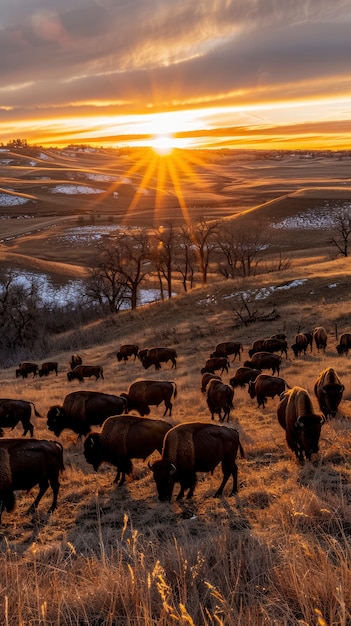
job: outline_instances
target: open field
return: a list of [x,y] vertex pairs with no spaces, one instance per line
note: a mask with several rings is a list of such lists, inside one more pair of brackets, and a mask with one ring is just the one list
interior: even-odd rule
[[[313,391],[314,380],[325,367],[334,366],[346,388],[337,417],[323,425],[318,460],[300,467],[293,458],[276,418],[277,398],[269,399],[265,409],[259,408],[246,389],[236,389],[230,425],[238,429],[247,458],[238,460],[239,490],[236,497],[228,498],[228,484],[222,498],[213,498],[222,476],[218,466],[213,475],[199,474],[194,499],[160,504],[147,462],[134,461],[134,475],[122,489],[112,486],[115,469],[103,464],[97,473],[84,461],[83,442],[67,429],[59,438],[64,447],[65,471],[61,478],[58,510],[48,517],[51,493],[45,495],[35,516],[26,512],[37,492],[18,494],[15,513],[3,513],[0,534],[0,622],[9,625],[162,625],[177,624],[245,626],[351,625],[351,365],[350,356],[338,357],[335,346],[341,333],[351,331],[351,271],[348,259],[331,260],[325,241],[326,233],[319,227],[308,229],[279,229],[280,245],[291,252],[293,261],[289,269],[235,282],[218,280],[187,295],[126,312],[57,338],[57,350],[47,357],[60,363],[58,377],[17,379],[14,368],[0,370],[1,396],[33,401],[42,417],[32,417],[37,438],[56,439],[46,428],[46,415],[50,405],[61,404],[66,394],[82,388],[120,394],[138,377],[176,381],[178,389],[171,420],[173,424],[196,420],[208,422],[210,417],[206,401],[200,390],[200,369],[218,341],[233,340],[243,342],[242,363],[247,357],[251,341],[284,331],[290,347],[296,333],[322,324],[329,334],[326,353],[315,350],[295,359],[290,348],[279,373],[290,386],[299,385],[308,390],[318,411]],[[309,161],[292,157],[286,160],[250,162],[218,158],[203,169],[218,199],[207,213],[212,218],[236,214],[235,219],[249,220],[256,215],[277,222],[320,207],[323,202],[348,201],[349,161],[328,158]],[[43,198],[31,232],[24,233],[22,219],[2,220],[8,231],[0,249],[4,265],[8,262],[30,268],[37,262],[42,271],[84,275],[81,250],[53,247],[50,241],[73,225],[116,224],[107,210],[94,216],[78,213],[87,198],[74,194],[60,200],[70,223],[57,221],[62,216],[57,206],[46,209]],[[137,343],[140,348],[163,345],[177,349],[177,369],[144,370],[139,360],[117,363],[116,352],[121,343]],[[81,354],[84,363],[103,364],[105,380],[69,383],[66,374],[72,351]],[[264,316],[276,311],[277,319],[240,326],[234,310],[240,306],[240,294],[249,294],[251,306]],[[33,166],[15,165],[21,193],[34,195]],[[43,176],[75,169],[81,182],[82,170],[73,157],[62,157],[50,169],[46,160]],[[87,171],[107,170],[95,156],[85,156]],[[127,176],[125,164],[108,170],[111,175]],[[236,360],[222,377],[227,383],[239,364]],[[34,205],[13,210],[34,215]],[[142,221],[151,226],[151,204]],[[162,418],[163,408],[152,409],[151,417]],[[21,436],[20,427],[5,436]],[[87,201],[91,208],[97,198]],[[10,188],[18,190],[13,179]]]

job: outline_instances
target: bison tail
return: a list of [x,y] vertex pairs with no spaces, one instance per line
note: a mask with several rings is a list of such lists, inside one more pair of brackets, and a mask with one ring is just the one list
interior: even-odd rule
[[177,386],[175,382],[172,382],[173,388],[173,397],[176,398],[177,396]]
[[240,457],[245,459],[246,457],[245,452],[240,441],[239,440],[239,445]]
[[30,404],[32,404],[34,411],[35,416],[37,417],[41,417],[41,415],[37,410],[35,406],[34,402],[30,402]]

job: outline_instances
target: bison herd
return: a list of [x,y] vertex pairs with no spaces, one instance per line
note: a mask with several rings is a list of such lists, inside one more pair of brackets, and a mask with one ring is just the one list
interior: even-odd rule
[[[211,422],[192,421],[175,425],[163,419],[150,418],[150,407],[164,404],[163,418],[172,415],[173,403],[178,393],[176,381],[138,380],[129,385],[129,389],[119,395],[83,390],[67,393],[62,405],[51,406],[47,413],[46,426],[58,438],[65,428],[84,438],[84,458],[96,471],[104,461],[116,468],[115,483],[123,484],[127,475],[132,474],[132,459],[147,459],[155,450],[161,455],[159,460],[149,463],[160,501],[171,500],[175,483],[179,483],[180,489],[176,499],[193,496],[197,472],[212,472],[220,463],[223,477],[215,495],[219,497],[231,476],[232,480],[231,494],[236,493],[238,488],[236,459],[238,452],[245,457],[238,431],[229,424],[236,388],[248,386],[248,394],[264,411],[268,398],[278,397],[277,419],[285,434],[287,445],[301,464],[318,452],[321,429],[325,421],[336,416],[344,391],[344,386],[334,368],[330,367],[321,372],[314,384],[314,392],[321,414],[315,412],[311,398],[307,390],[297,385],[291,386],[279,375],[283,360],[288,358],[288,344],[284,335],[280,334],[253,342],[248,349],[249,358],[239,365],[227,384],[222,379],[223,372],[229,373],[230,361],[241,360],[244,349],[240,342],[227,341],[216,345],[201,369],[201,391],[205,396]],[[0,437],[4,436],[4,428],[14,428],[21,422],[24,436],[30,433],[30,439],[16,438],[0,438],[0,521],[2,510],[12,511],[15,503],[14,491],[39,485],[39,492],[33,504],[35,509],[50,485],[53,493],[51,512],[56,508],[59,489],[59,476],[64,467],[62,445],[56,441],[34,439],[34,428],[30,415],[41,417],[33,402],[16,399],[2,398],[0,402]],[[123,364],[130,358],[139,359],[144,369],[154,366],[157,372],[163,363],[175,369],[177,364],[177,354],[174,349],[162,347],[143,349],[134,344],[125,344],[116,353],[117,361]],[[295,358],[305,355],[308,349],[326,352],[328,333],[319,325],[313,332],[297,333],[291,348]],[[83,382],[85,378],[104,379],[102,365],[85,365],[79,355],[72,355],[66,380]],[[21,362],[16,370],[16,377],[58,375],[58,363],[47,361],[40,366],[31,362]],[[335,349],[339,355],[346,355],[351,345],[351,334],[344,333]],[[101,426],[100,432],[92,432],[92,427]],[[217,415],[220,424],[213,423]]]

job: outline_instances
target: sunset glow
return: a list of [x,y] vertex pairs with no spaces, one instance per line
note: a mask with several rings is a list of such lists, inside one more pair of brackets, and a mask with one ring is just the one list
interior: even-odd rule
[[[209,12],[207,0],[196,3],[186,0],[176,4],[151,0],[136,0],[134,4],[94,0],[87,11],[79,0],[52,0],[50,14],[43,12],[41,0],[19,0],[15,3],[7,2],[2,11],[0,38],[3,52],[0,91],[0,142],[5,143],[20,136],[30,143],[61,147],[72,143],[106,147],[149,146],[165,155],[173,148],[310,149],[347,149],[351,145],[350,32],[351,13],[343,0],[310,0],[297,0],[281,9],[279,1],[248,0],[243,12],[236,1],[213,0]],[[152,13],[157,21],[157,29],[153,28]]]

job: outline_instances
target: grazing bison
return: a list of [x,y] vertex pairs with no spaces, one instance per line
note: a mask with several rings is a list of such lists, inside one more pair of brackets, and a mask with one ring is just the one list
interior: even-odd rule
[[255,340],[252,344],[248,351],[249,356],[250,358],[256,353],[262,351],[262,347],[265,340],[263,339],[259,340]]
[[165,410],[163,416],[166,416],[168,410],[171,417],[173,404],[172,404],[171,400],[177,398],[177,387],[175,382],[171,381],[141,380],[137,380],[131,384],[127,393],[121,393],[121,397],[125,398],[128,404],[128,409],[138,411],[141,416],[148,415],[150,414],[150,405],[159,406],[163,401],[165,404]]
[[258,407],[262,406],[263,410],[268,397],[273,398],[278,395],[279,397],[288,386],[285,380],[277,376],[272,376],[264,374],[259,374],[256,379],[249,382],[248,392],[251,398],[257,398]]
[[47,427],[51,431],[58,437],[64,429],[71,429],[79,436],[86,436],[90,431],[92,425],[101,425],[106,419],[112,415],[117,415],[128,412],[128,405],[126,399],[119,396],[93,391],[78,391],[67,394],[63,402],[63,406],[56,405],[51,407],[47,414]]
[[279,375],[282,360],[281,356],[268,352],[256,352],[251,358],[251,360],[244,362],[244,366],[262,370],[272,369],[272,373],[274,376],[275,372]]
[[171,424],[162,420],[148,418],[131,415],[117,417],[113,416],[108,418],[104,424],[101,433],[90,433],[84,443],[84,455],[87,462],[93,465],[95,472],[104,461],[118,468],[114,483],[122,485],[125,481],[125,476],[132,474],[132,458],[139,458],[145,460],[150,454],[156,450],[161,453],[164,436],[172,428]]
[[139,349],[138,345],[134,344],[123,344],[125,345],[121,345],[119,351],[117,351],[116,355],[118,362],[122,361],[122,360],[126,362],[128,358],[134,355],[134,361],[138,355]]
[[221,374],[223,374],[224,370],[228,373],[228,369],[230,366],[229,361],[227,357],[212,357],[207,359],[205,365],[201,370],[201,375],[207,372],[212,373],[218,370],[221,370]]
[[59,474],[64,470],[62,445],[58,442],[37,439],[25,440],[18,438],[8,438],[0,440],[0,465],[5,461],[7,470],[5,483],[2,487],[0,480],[0,522],[3,509],[10,512],[14,509],[15,503],[14,492],[18,490],[30,491],[35,485],[39,483],[39,492],[29,510],[36,509],[41,499],[46,492],[50,483],[53,493],[53,499],[50,509],[50,513],[56,509],[59,489]]
[[40,377],[47,376],[48,376],[50,372],[55,372],[57,377],[58,371],[58,363],[56,362],[44,362],[38,372],[38,373]]
[[344,333],[340,336],[340,340],[338,345],[336,345],[336,349],[339,355],[343,354],[347,355],[349,350],[351,347],[351,333]]
[[305,355],[309,344],[308,342],[308,338],[305,333],[298,333],[297,335],[296,333],[294,344],[290,345],[294,353],[295,357],[297,357],[303,352]]
[[[234,391],[233,387],[213,378],[208,384],[207,389],[207,404],[211,414],[211,419],[214,420],[214,414],[217,413],[221,422],[225,421],[225,418],[229,423],[230,410],[234,408],[233,403],[234,395]],[[223,417],[222,414],[222,409],[223,411]]]
[[33,402],[14,399],[0,399],[0,437],[3,437],[3,428],[10,428],[13,430],[19,422],[21,422],[24,430],[22,436],[25,436],[29,431],[32,438],[35,430],[31,420],[32,406],[34,411],[35,416],[40,417],[40,414],[37,410]]
[[70,369],[73,370],[76,366],[81,365],[82,365],[82,359],[79,355],[75,354],[74,353],[71,357],[69,364],[70,365]]
[[342,399],[344,389],[344,385],[341,382],[334,368],[330,367],[322,371],[315,382],[314,389],[321,411],[326,419],[330,416],[334,418],[338,410],[338,407]]
[[313,330],[313,339],[315,343],[318,352],[319,352],[321,348],[324,353],[325,353],[326,348],[327,344],[327,333],[324,327],[321,326],[317,327]]
[[261,351],[272,352],[270,353],[280,352],[281,356],[284,352],[287,358],[287,351],[288,345],[286,340],[285,339],[273,338],[268,338],[263,341]]
[[281,394],[279,404],[277,410],[278,421],[282,427],[286,432],[286,440],[289,447],[295,454],[298,461],[302,464],[305,458],[311,461],[311,455],[318,452],[321,427],[324,422],[324,418],[314,413],[311,398],[306,390],[295,385],[293,388],[285,391]]
[[23,379],[28,377],[28,374],[33,373],[33,378],[37,375],[38,371],[38,364],[31,362],[21,362],[16,370],[16,378],[22,376]]
[[154,365],[156,370],[161,369],[161,363],[166,363],[171,360],[172,364],[172,368],[176,366],[176,362],[177,354],[176,350],[170,348],[158,347],[147,349],[145,356],[141,357],[139,351],[139,355],[142,361],[142,364],[145,369],[147,369],[152,365]]
[[78,365],[72,370],[67,372],[67,378],[69,382],[75,379],[80,380],[78,381],[83,382],[85,378],[89,378],[95,376],[96,381],[99,378],[104,378],[103,373],[103,367],[99,365]]
[[239,449],[242,457],[244,457],[244,452],[239,439],[238,431],[227,426],[197,422],[190,422],[177,425],[166,434],[163,445],[162,458],[149,466],[153,473],[160,501],[170,501],[176,481],[180,483],[180,490],[177,496],[177,500],[184,498],[185,490],[188,490],[187,499],[192,498],[197,481],[196,472],[213,472],[217,465],[221,463],[223,475],[223,479],[215,494],[215,498],[222,495],[223,490],[231,475],[234,480],[230,496],[238,491],[237,476],[238,470],[235,460]]
[[235,373],[233,377],[230,379],[229,384],[234,388],[238,387],[238,386],[242,388],[251,381],[256,379],[259,374],[261,373],[261,369],[256,369],[249,367],[243,367],[238,368]]
[[210,354],[210,357],[227,357],[234,354],[233,360],[234,362],[237,356],[239,361],[241,360],[241,352],[243,352],[243,345],[239,342],[228,341],[221,343],[217,344],[214,352]]
[[202,375],[201,388],[201,392],[204,393],[206,392],[206,388],[211,379],[215,379],[221,381],[221,376],[214,374],[210,372],[206,372]]

